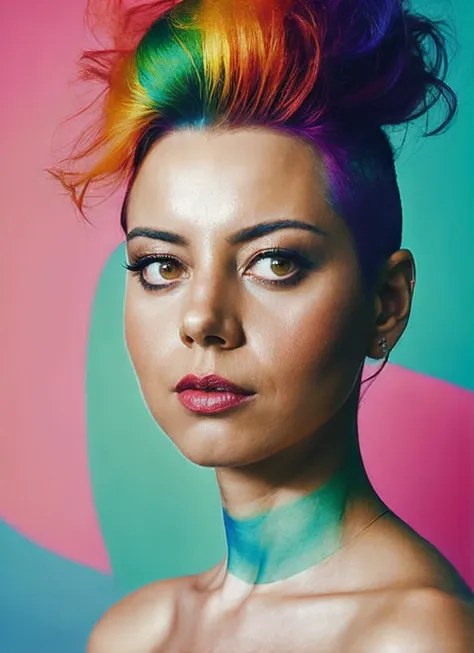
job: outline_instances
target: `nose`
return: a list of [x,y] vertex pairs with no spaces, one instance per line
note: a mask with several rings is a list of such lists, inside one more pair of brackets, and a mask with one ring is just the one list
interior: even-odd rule
[[189,347],[197,346],[204,347],[211,345],[218,345],[223,349],[232,349],[242,345],[244,338],[242,326],[238,314],[238,304],[235,287],[232,281],[226,280],[221,269],[219,278],[214,271],[213,279],[196,278],[190,287],[184,314],[180,326],[180,337],[183,343]]

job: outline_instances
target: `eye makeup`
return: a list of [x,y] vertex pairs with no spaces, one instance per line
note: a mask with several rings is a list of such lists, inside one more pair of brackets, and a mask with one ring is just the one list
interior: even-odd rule
[[[297,285],[308,273],[312,269],[316,266],[315,262],[297,250],[284,248],[272,248],[259,252],[253,259],[247,269],[253,267],[258,261],[266,259],[277,259],[291,262],[296,267],[297,271],[292,273],[291,276],[280,279],[263,279],[257,276],[251,275],[256,282],[265,285],[281,287],[289,287]],[[177,265],[182,268],[184,267],[177,257],[166,254],[149,254],[142,256],[130,255],[130,262],[122,265],[135,276],[137,276],[140,283],[145,290],[153,292],[166,288],[174,287],[179,280],[161,284],[150,284],[146,279],[143,272],[152,264],[169,262]]]

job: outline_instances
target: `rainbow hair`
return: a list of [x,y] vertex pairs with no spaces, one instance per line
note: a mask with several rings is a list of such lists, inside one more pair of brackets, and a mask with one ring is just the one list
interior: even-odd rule
[[[155,141],[170,130],[230,128],[241,126],[263,126],[289,133],[312,143],[323,159],[327,200],[348,224],[355,240],[364,279],[371,283],[381,263],[401,245],[402,212],[394,164],[395,153],[383,128],[409,122],[425,114],[441,97],[447,111],[439,125],[425,136],[443,133],[457,111],[457,96],[444,80],[447,70],[447,49],[441,23],[407,11],[404,0],[158,0],[125,8],[125,0],[88,0],[87,17],[92,30],[103,27],[112,41],[111,48],[84,52],[81,61],[82,78],[101,81],[106,86],[100,116],[77,142],[78,150],[50,172],[61,181],[84,216],[84,199],[90,185],[129,182],[122,212],[122,226],[125,232],[127,196],[142,161]],[[72,169],[80,163],[87,169]],[[84,166],[89,156],[95,160]]]

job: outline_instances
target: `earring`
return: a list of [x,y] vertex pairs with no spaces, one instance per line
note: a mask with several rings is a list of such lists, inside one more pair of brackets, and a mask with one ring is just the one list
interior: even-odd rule
[[377,342],[377,344],[381,347],[383,356],[384,358],[388,353],[389,349],[388,348],[387,341],[385,336],[381,336]]

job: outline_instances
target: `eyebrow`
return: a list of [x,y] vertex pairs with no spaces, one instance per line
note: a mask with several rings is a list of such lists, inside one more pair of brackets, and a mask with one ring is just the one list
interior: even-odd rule
[[[321,236],[326,236],[328,233],[321,228],[311,224],[297,220],[291,219],[286,219],[275,221],[263,222],[256,225],[241,229],[226,238],[227,242],[232,245],[244,243],[281,229],[295,228],[309,231]],[[142,237],[155,239],[183,246],[189,246],[189,241],[182,236],[174,232],[159,230],[147,227],[138,227],[131,230],[127,235],[126,240],[128,242],[137,237]]]

